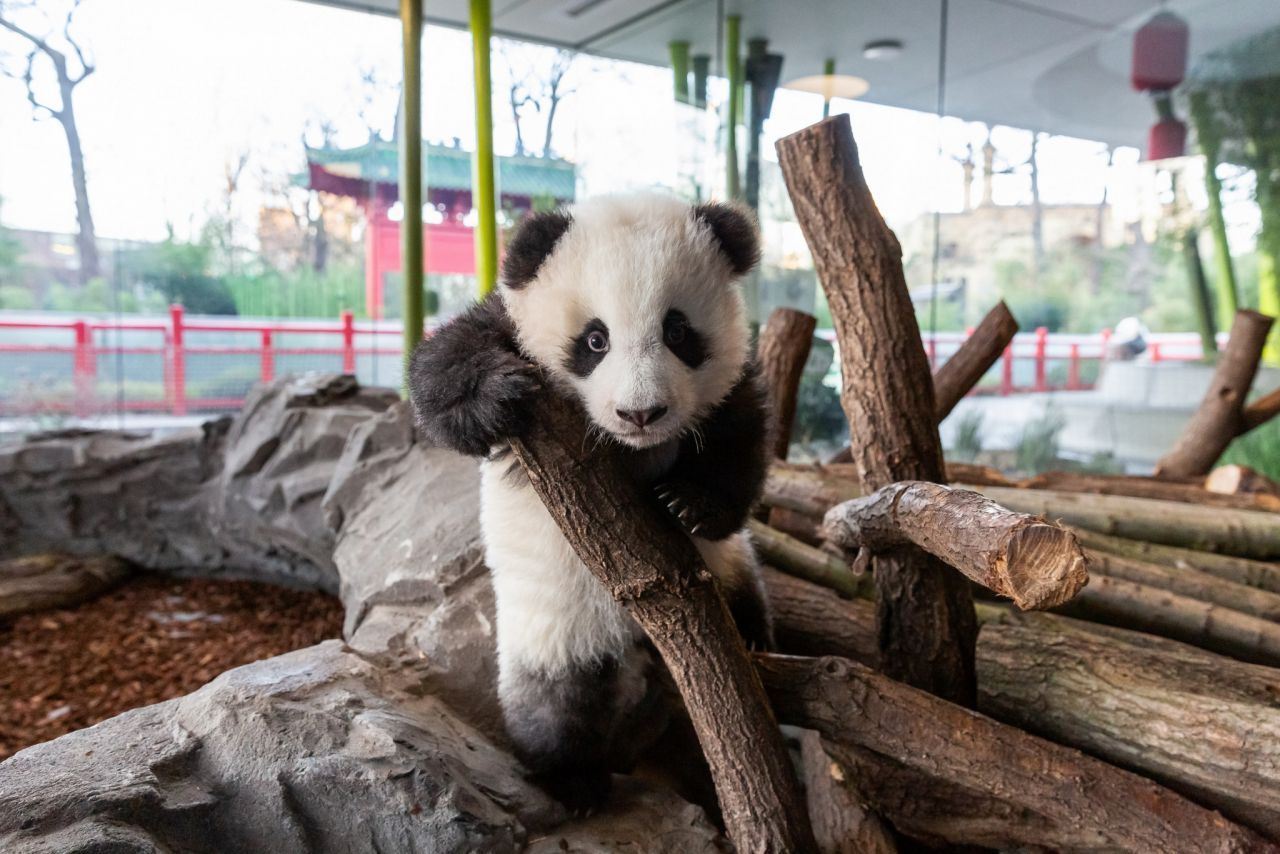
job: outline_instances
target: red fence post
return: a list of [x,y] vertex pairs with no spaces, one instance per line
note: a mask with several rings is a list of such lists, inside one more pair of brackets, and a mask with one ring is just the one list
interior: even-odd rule
[[1150,353],[1150,361],[1153,363],[1158,363],[1162,361],[1162,355],[1161,344],[1158,342],[1152,342],[1149,349]]
[[355,360],[355,333],[353,312],[344,309],[341,313],[342,353],[342,370],[344,374],[355,374],[356,369]]
[[1036,337],[1035,352],[1035,390],[1039,392],[1047,391],[1047,385],[1046,358],[1048,329],[1042,326],[1037,328],[1035,332]]
[[261,334],[262,338],[262,344],[260,360],[260,375],[261,382],[266,383],[270,382],[273,378],[274,374],[274,355],[272,349],[272,332],[268,329],[263,329]]
[[1070,354],[1067,387],[1070,390],[1078,390],[1080,387],[1080,344],[1073,342],[1070,346]]
[[92,349],[92,333],[87,322],[79,319],[74,325],[74,333],[75,343],[73,361],[74,413],[80,417],[86,416],[90,408],[90,402],[96,377]]
[[1007,396],[1013,393],[1013,364],[1014,360],[1013,343],[1011,342],[1005,349],[1003,357],[1002,370],[1002,377],[1000,393],[1003,396]]
[[185,381],[185,361],[183,320],[184,310],[180,304],[170,305],[171,333],[171,359],[172,413],[177,416],[187,415],[187,403]]

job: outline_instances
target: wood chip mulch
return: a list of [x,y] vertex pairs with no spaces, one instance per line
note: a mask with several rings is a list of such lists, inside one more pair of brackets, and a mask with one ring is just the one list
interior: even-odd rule
[[338,600],[324,593],[285,589],[255,582],[194,580],[141,576],[112,591],[76,607],[31,613],[0,620],[0,761],[25,747],[93,724],[127,710],[187,694],[230,668],[341,636],[343,611]]

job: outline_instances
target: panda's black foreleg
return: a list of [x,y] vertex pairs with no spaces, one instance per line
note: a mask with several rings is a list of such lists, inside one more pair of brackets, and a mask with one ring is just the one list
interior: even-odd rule
[[411,358],[409,386],[419,425],[431,441],[472,456],[486,456],[492,447],[507,439],[525,434],[529,426],[529,399],[538,391],[540,380],[532,363],[519,352],[512,324],[498,296],[491,296],[436,330],[418,345]]

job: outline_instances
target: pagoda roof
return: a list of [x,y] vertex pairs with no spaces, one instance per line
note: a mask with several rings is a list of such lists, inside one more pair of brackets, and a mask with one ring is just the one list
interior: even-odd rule
[[[308,176],[300,180],[312,188],[347,195],[360,196],[368,194],[373,183],[381,196],[388,196],[388,189],[396,187],[399,171],[399,152],[397,143],[374,139],[365,145],[349,148],[307,148]],[[502,198],[549,198],[559,202],[570,202],[575,198],[576,172],[575,164],[556,158],[500,156],[495,158],[497,188]],[[424,144],[424,189],[471,192],[472,184],[472,152],[457,147],[435,144]]]

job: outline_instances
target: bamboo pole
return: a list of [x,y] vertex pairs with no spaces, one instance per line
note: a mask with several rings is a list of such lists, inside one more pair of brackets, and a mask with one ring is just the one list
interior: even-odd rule
[[421,77],[422,71],[423,0],[400,0],[403,61],[403,105],[401,111],[400,146],[400,195],[403,211],[400,227],[403,282],[403,352],[406,366],[413,350],[423,336],[425,320],[423,302],[424,281],[422,139],[421,115],[422,111]]
[[737,15],[728,15],[725,20],[725,43],[726,73],[729,87],[727,110],[725,151],[726,163],[726,197],[731,200],[741,199],[741,189],[737,140],[737,132],[740,121],[739,112],[742,102],[743,74],[740,52],[740,29],[741,17]]
[[689,77],[690,59],[690,42],[682,40],[670,41],[668,46],[673,77],[673,90],[675,100],[679,103],[690,103]]
[[476,271],[478,294],[482,299],[494,289],[497,278],[497,217],[493,144],[492,93],[490,62],[491,54],[491,15],[490,0],[470,0],[470,26],[472,42],[476,132],[476,150],[473,162],[473,203],[478,217],[475,234]]

